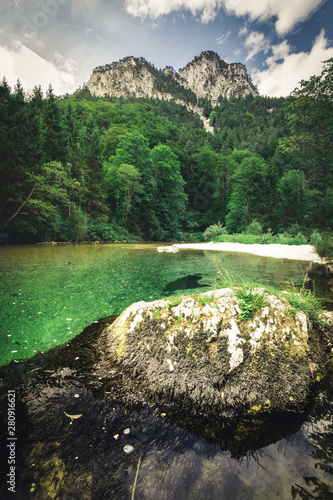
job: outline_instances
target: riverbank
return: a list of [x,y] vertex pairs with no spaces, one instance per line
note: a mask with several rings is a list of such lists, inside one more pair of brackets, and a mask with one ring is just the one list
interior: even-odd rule
[[211,242],[207,243],[199,243],[175,244],[171,246],[161,246],[156,249],[160,252],[170,252],[174,253],[183,249],[208,250],[230,252],[237,252],[248,253],[263,257],[270,257],[282,259],[286,259],[306,261],[310,261],[318,263],[325,263],[325,260],[317,254],[314,247],[310,245],[295,245],[273,244],[247,244],[230,242],[222,243],[216,243]]

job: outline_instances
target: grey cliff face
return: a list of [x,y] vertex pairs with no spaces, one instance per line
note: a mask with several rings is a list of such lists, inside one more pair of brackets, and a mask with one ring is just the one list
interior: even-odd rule
[[[214,106],[219,98],[243,97],[249,94],[257,96],[258,92],[251,81],[244,65],[235,63],[227,64],[214,52],[205,51],[177,73],[172,67],[168,66],[162,71],[155,68],[143,58],[128,57],[118,62],[94,69],[87,86],[91,93],[99,97],[106,95],[118,97],[122,96],[129,97],[150,97],[168,100],[176,100],[175,91],[179,101],[179,94],[186,89],[193,92],[193,97],[197,99],[204,98],[210,100]],[[161,86],[161,82],[169,84]],[[184,95],[184,101],[189,104]]]
[[249,94],[257,96],[258,92],[252,83],[250,78],[244,65],[236,63],[228,64],[223,61],[215,52],[208,51],[204,52],[176,74],[175,77],[184,87],[189,88],[196,94],[198,98],[205,98],[211,101],[214,106],[217,102],[219,97],[229,98],[234,97],[244,97]]

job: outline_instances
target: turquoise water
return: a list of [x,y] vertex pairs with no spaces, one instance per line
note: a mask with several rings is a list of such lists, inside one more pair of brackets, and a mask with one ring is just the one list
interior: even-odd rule
[[88,325],[106,316],[119,314],[132,303],[142,300],[149,301],[175,294],[207,290],[213,286],[218,269],[225,269],[232,275],[237,275],[266,284],[283,285],[285,281],[292,281],[301,285],[308,263],[288,260],[265,258],[245,254],[224,252],[183,250],[175,254],[157,252],[157,244],[107,244],[103,245],[40,245],[13,247],[0,247],[0,300],[1,304],[0,325],[1,366],[13,360],[26,358],[66,341],[78,334]]
[[[143,401],[139,388],[113,370],[106,375],[98,370],[98,354],[94,346],[97,337],[111,318],[97,322],[99,318],[119,313],[133,301],[157,299],[164,296],[208,289],[213,284],[219,268],[264,284],[284,285],[285,280],[301,285],[308,263],[257,257],[245,254],[183,250],[176,254],[157,253],[157,245],[85,245],[33,246],[0,248],[1,346],[1,365],[65,342],[67,347],[27,361],[27,372],[22,362],[1,367],[0,402],[0,448],[6,451],[8,431],[7,412],[8,407],[7,390],[17,391],[16,419],[17,439],[17,498],[44,500],[55,498],[78,500],[85,498],[128,500],[132,498],[146,500],[216,500],[333,499],[333,430],[332,377],[328,377],[318,393],[314,394],[312,406],[303,415],[272,416],[272,421],[262,421],[256,416],[233,422],[209,419],[187,410],[181,413],[171,405],[154,406]],[[0,455],[0,470],[8,471],[7,454]],[[7,484],[0,482],[0,498],[7,498]],[[326,290],[318,283],[319,292],[325,295]],[[71,422],[67,415],[81,416]],[[80,335],[76,336],[87,324],[91,325]],[[129,445],[132,452],[124,451]]]

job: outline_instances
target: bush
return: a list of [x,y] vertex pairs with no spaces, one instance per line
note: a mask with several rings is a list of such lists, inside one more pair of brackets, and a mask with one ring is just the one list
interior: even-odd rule
[[269,228],[268,232],[262,235],[260,243],[263,244],[268,244],[272,242],[274,237],[272,232]]
[[88,224],[87,232],[86,237],[89,241],[120,241],[118,240],[135,241],[140,240],[140,238],[131,234],[124,228],[120,226],[115,223],[110,223],[102,221],[90,220]]
[[321,241],[318,241],[316,246],[316,250],[319,255],[324,258],[331,259],[333,258],[333,236],[329,233],[323,233],[321,236]]
[[204,240],[206,241],[210,241],[214,238],[216,238],[224,234],[227,234],[227,230],[225,226],[219,222],[216,224],[214,224],[210,226],[204,231],[203,236]]
[[297,232],[296,238],[295,236],[296,242],[293,244],[299,245],[303,245],[308,243],[306,236],[304,236],[300,231],[298,234]]
[[255,218],[249,225],[246,229],[245,232],[246,234],[255,235],[262,235],[263,233],[263,228],[261,224]]
[[180,240],[186,241],[189,242],[203,242],[204,240],[203,233],[201,232],[190,233],[186,232],[182,232],[181,234],[180,232]]
[[314,230],[311,235],[310,238],[310,244],[317,248],[320,247],[322,247],[323,243],[323,239],[320,233],[316,230]]
[[298,237],[298,236],[301,232],[302,227],[298,224],[296,223],[292,225],[287,229],[287,230],[289,234],[293,237]]

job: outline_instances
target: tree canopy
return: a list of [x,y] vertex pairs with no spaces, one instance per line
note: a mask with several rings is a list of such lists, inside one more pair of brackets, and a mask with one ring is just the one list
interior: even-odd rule
[[[333,58],[325,63],[322,73],[302,82],[289,98],[249,97],[242,99],[219,99],[215,108],[204,98],[199,102],[215,133],[206,132],[200,117],[177,103],[145,98],[95,98],[85,87],[70,96],[56,98],[51,86],[44,96],[39,86],[27,97],[19,81],[12,90],[4,79],[0,85],[0,229],[2,241],[25,242],[52,240],[103,240],[128,239],[165,240],[180,239],[220,221],[231,232],[243,231],[255,220],[265,228],[277,232],[297,224],[306,231],[331,229],[333,214]],[[167,78],[158,84],[165,89],[170,83]]]

